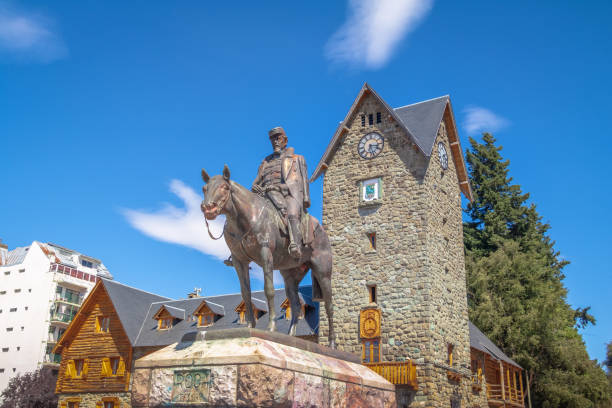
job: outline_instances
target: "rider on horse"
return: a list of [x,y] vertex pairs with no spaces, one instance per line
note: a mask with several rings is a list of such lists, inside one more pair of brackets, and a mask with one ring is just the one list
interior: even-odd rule
[[310,205],[308,173],[304,157],[294,153],[294,148],[286,148],[288,139],[282,127],[276,127],[269,131],[269,136],[274,152],[265,158],[259,167],[258,173],[252,187],[252,191],[267,198],[287,221],[290,243],[288,250],[291,256],[298,260],[301,256],[302,236],[301,223],[302,215]]

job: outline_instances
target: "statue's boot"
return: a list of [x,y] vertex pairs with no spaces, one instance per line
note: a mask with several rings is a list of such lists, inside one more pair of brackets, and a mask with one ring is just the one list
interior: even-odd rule
[[289,217],[288,222],[290,241],[289,247],[288,249],[291,256],[296,259],[300,259],[302,254],[300,249],[302,240],[299,221],[297,217]]

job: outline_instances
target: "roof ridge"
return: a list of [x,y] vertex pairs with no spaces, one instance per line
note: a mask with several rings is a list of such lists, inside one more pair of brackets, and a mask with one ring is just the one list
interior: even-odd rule
[[394,110],[400,109],[413,106],[424,103],[433,101],[439,99],[446,98],[450,98],[450,95],[448,94],[445,95],[428,99],[423,101],[417,102],[410,104],[401,106],[396,108],[391,108]]
[[[111,282],[131,289],[136,290],[140,292],[145,293],[156,296],[166,299],[165,301],[170,300],[174,300],[151,292],[136,288],[132,286],[124,284],[113,279],[109,279],[102,277],[100,277],[100,279],[107,282]],[[157,302],[152,302],[155,303],[163,302],[164,301],[159,301]]]

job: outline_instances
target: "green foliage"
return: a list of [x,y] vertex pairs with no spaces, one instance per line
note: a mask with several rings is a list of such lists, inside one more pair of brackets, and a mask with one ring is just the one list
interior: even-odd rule
[[529,194],[523,194],[519,185],[513,185],[509,172],[509,161],[504,161],[500,153],[502,148],[495,145],[495,139],[489,134],[484,134],[482,144],[470,138],[471,150],[466,153],[474,199],[465,210],[470,219],[464,226],[470,319],[511,357],[523,367],[530,382],[533,407],[585,407],[604,406],[610,402],[611,394],[609,384],[603,372],[596,362],[589,359],[584,343],[576,328],[596,323],[594,317],[588,313],[589,307],[574,309],[566,302],[567,291],[562,282],[564,276],[561,269],[568,263],[561,259],[547,233],[549,225],[543,223],[533,204],[528,204]]
[[11,378],[7,386],[0,395],[0,408],[56,408],[58,403],[58,397],[54,394],[57,377],[50,368],[42,367],[33,372],[24,373]]

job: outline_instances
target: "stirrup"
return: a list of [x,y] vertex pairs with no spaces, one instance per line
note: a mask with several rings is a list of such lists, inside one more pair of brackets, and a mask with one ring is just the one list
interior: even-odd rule
[[227,259],[222,262],[227,266],[233,266],[233,262],[231,254]]

